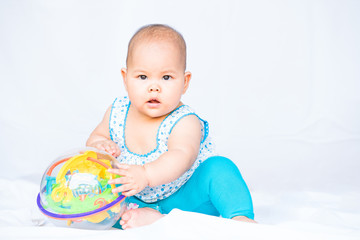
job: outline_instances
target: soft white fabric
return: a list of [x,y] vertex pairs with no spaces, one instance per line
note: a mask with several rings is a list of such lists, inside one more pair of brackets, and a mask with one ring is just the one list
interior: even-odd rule
[[0,239],[76,239],[99,239],[103,238],[128,239],[254,239],[360,239],[360,209],[359,205],[360,193],[353,193],[340,195],[315,192],[284,192],[276,194],[252,192],[258,224],[241,223],[227,219],[174,210],[163,218],[151,225],[139,228],[124,231],[116,229],[106,230],[83,230],[54,227],[38,209],[35,201],[39,188],[38,184],[25,180],[8,180],[0,179],[0,200]]

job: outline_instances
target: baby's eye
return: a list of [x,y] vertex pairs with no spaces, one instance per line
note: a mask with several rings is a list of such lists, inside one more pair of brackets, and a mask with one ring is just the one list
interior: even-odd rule
[[172,77],[168,75],[166,75],[162,77],[164,78],[162,79],[166,80],[170,80]]
[[145,75],[139,75],[138,78],[142,80],[146,80],[147,78],[147,76]]

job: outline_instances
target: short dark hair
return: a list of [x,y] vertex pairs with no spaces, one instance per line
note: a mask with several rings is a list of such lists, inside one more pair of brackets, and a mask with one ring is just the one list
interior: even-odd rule
[[142,27],[136,31],[136,32],[130,40],[128,45],[128,49],[126,63],[128,66],[129,57],[130,57],[134,47],[137,42],[146,39],[156,39],[161,40],[168,39],[176,43],[178,46],[180,50],[181,56],[183,57],[184,61],[184,71],[186,68],[186,43],[181,33],[169,26],[164,24],[150,24]]

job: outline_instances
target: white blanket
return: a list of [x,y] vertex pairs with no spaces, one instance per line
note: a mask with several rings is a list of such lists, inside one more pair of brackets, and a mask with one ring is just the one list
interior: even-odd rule
[[360,209],[359,205],[360,199],[360,193],[350,193],[339,195],[315,192],[284,192],[277,195],[253,192],[256,219],[260,224],[244,223],[212,216],[175,210],[152,225],[124,231],[115,229],[107,230],[85,230],[56,227],[49,222],[45,216],[41,214],[36,205],[36,197],[39,190],[38,184],[28,180],[12,180],[0,179],[0,200],[0,239],[106,239],[228,239],[353,239],[360,239]]

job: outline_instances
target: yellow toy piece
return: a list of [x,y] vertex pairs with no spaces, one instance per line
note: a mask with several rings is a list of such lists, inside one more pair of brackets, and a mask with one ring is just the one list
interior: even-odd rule
[[69,159],[62,167],[57,175],[56,180],[57,184],[58,183],[63,179],[65,178],[65,176],[70,169],[71,174],[74,170],[78,170],[80,172],[84,172],[80,170],[87,170],[88,168],[86,163],[87,158],[89,157],[97,159],[97,155],[95,152],[91,151],[88,151],[83,154],[79,155],[77,155]]
[[[75,170],[81,173],[89,173],[98,176],[98,180],[103,179],[113,179],[113,174],[111,174],[107,171],[107,168],[111,168],[110,160],[104,159],[98,159],[97,153],[93,151],[87,151],[82,154],[78,155],[71,158],[62,166],[57,175],[56,179],[56,183],[59,184],[53,191],[51,195],[52,199],[56,202],[64,201],[64,203],[69,202],[73,196],[72,192],[68,186],[65,177],[68,173],[72,174]],[[111,184],[111,189],[115,188],[115,184]],[[118,196],[117,193],[113,195]]]
[[110,218],[110,215],[105,211],[103,212],[101,212],[97,214],[87,217],[84,219],[86,220],[93,223],[97,223],[101,222],[107,218]]
[[118,213],[122,210],[118,207],[120,206],[115,206],[110,209],[110,210],[115,213]]
[[72,191],[64,185],[66,184],[65,180],[64,178],[61,182],[60,186],[55,188],[54,189],[51,194],[52,199],[56,202],[64,201],[64,203],[69,202],[73,196]]

